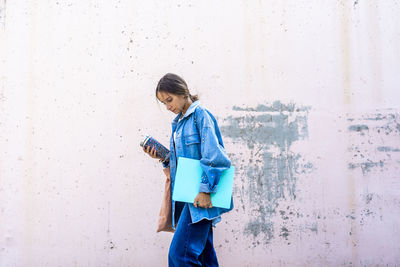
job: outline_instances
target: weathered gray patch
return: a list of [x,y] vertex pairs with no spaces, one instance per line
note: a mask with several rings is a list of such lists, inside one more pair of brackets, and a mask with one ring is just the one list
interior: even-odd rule
[[[398,147],[400,138],[400,126],[399,128],[400,115],[394,110],[388,109],[390,110],[381,110],[366,114],[358,114],[347,115],[348,117],[347,121],[351,122],[352,124],[348,126],[349,133],[349,137],[352,142],[349,148],[349,152],[352,153],[352,157],[351,162],[348,163],[348,168],[352,170],[361,169],[363,175],[366,175],[373,170],[378,169],[383,170],[388,163],[393,164],[400,156],[395,152],[400,152]],[[376,153],[378,152],[387,152],[385,153]]]
[[363,132],[361,131],[367,130],[369,129],[367,125],[351,125],[350,127],[349,125],[349,130],[352,131]]
[[310,107],[299,107],[294,104],[295,103],[284,104],[279,101],[275,101],[272,105],[268,105],[260,104],[255,108],[249,107],[241,107],[235,106],[234,105],[233,110],[238,111],[248,111],[267,112],[293,112],[298,111],[296,112],[305,111],[309,111]]
[[377,147],[377,150],[383,152],[400,152],[400,149],[399,148],[395,148],[384,146],[379,146],[381,147]]
[[265,218],[261,217],[257,217],[259,218],[255,218],[248,222],[243,232],[247,235],[253,235],[257,236],[260,234],[266,235],[266,239],[269,240],[273,237],[274,230],[273,223]]
[[356,218],[354,214],[354,210],[352,213],[346,216],[346,218],[350,219],[355,220]]
[[[248,222],[243,232],[247,235],[262,240],[267,244],[274,236],[274,226],[271,218],[277,215],[277,208],[281,200],[296,200],[296,178],[298,174],[313,170],[313,165],[301,159],[301,155],[292,151],[291,147],[293,143],[307,137],[308,133],[307,122],[309,107],[298,107],[294,104],[284,104],[276,101],[271,105],[259,105],[255,108],[247,107],[232,107],[236,114],[220,120],[220,128],[226,142],[231,142],[244,152],[231,154],[232,163],[237,169],[237,176],[240,180],[234,188],[235,195],[239,197],[243,211],[247,214]],[[289,237],[289,231],[284,225],[279,235],[285,239]]]
[[365,199],[365,203],[368,204],[373,200],[373,194],[371,193],[367,194],[366,194],[364,198]]
[[284,240],[288,240],[289,232],[290,232],[285,226],[281,228],[280,236],[284,238],[286,239]]
[[384,162],[382,161],[377,162],[373,162],[369,160],[367,162],[357,163],[349,163],[349,164],[348,168],[351,169],[361,168],[363,174],[365,174],[370,171],[371,171],[372,168],[377,167],[382,167],[384,166]]
[[319,223],[315,222],[313,223],[307,227],[308,229],[317,234],[318,234],[318,224]]

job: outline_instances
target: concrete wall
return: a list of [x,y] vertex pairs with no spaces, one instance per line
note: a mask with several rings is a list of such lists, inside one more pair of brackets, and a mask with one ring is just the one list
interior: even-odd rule
[[0,0],[0,266],[165,266],[171,234],[155,232],[164,179],[159,164],[143,154],[138,144],[147,132],[167,144],[173,115],[155,102],[154,89],[158,79],[167,72],[180,73],[218,119],[228,152],[237,169],[234,188],[234,208],[215,229],[215,244],[221,266],[395,266],[400,264],[400,89],[400,2],[395,0],[308,1],[12,1]]

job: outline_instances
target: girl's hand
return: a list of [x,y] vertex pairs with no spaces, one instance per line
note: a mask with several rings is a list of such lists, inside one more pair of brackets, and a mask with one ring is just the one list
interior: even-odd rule
[[197,209],[197,207],[206,208],[212,208],[212,205],[210,195],[211,194],[200,192],[196,197],[193,204]]
[[150,157],[161,160],[161,158],[156,155],[156,152],[154,146],[153,148],[152,146],[150,151],[150,146],[147,146],[146,150],[143,146],[143,151],[149,155]]

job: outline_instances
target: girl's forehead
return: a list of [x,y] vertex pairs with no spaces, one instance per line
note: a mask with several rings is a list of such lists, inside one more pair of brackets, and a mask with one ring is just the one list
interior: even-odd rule
[[157,92],[157,97],[161,100],[165,99],[170,95],[168,93],[164,92]]
[[173,94],[170,94],[166,92],[160,91],[162,92],[157,92],[157,96],[160,101],[164,101],[165,100],[169,97],[171,97],[169,96],[173,97]]

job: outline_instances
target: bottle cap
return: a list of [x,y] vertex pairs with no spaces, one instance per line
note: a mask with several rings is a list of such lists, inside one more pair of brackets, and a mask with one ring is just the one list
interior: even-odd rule
[[143,147],[144,147],[148,140],[149,140],[150,136],[148,135],[146,135],[144,139],[140,142],[140,146]]

